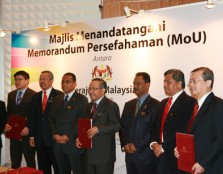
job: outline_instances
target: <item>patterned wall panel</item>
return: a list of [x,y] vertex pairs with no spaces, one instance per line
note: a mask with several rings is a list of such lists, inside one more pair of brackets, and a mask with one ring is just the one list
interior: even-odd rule
[[[102,0],[1,0],[2,20],[2,28],[7,29],[19,29],[24,30],[43,26],[43,20],[58,24],[63,21],[75,22],[78,21],[84,21],[100,19],[101,17],[101,13],[99,7],[98,7]],[[4,99],[7,100],[7,95],[11,90],[11,86],[10,82],[11,74],[10,67],[11,69],[11,37],[10,33],[7,33],[7,36],[1,41],[3,46],[3,59],[0,55],[0,58],[4,64],[0,65],[1,66],[0,70],[4,72],[4,89],[1,88],[1,94],[4,94]],[[9,145],[7,140],[6,142],[5,149],[3,149],[3,158],[2,164],[9,161]]]

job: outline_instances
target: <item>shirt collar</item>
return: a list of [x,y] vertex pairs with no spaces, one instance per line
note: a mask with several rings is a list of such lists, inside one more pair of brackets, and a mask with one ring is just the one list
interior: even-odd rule
[[18,89],[17,94],[20,92],[22,92],[22,95],[24,95],[24,94],[27,89],[27,88],[23,89],[20,89],[22,90]]
[[199,99],[198,100],[199,110],[200,108],[204,102],[205,100],[212,91],[211,91],[207,93]]
[[52,87],[46,90],[42,90],[42,95],[44,95],[44,91],[46,91],[46,95],[49,96],[50,92],[52,91]]
[[100,102],[104,97],[103,95],[102,97],[95,101],[94,103],[96,103],[98,105]]
[[141,100],[140,101],[140,107],[142,104],[149,95],[150,94],[146,94],[141,97],[137,99]]
[[171,106],[183,92],[185,90],[180,90],[180,91],[173,95],[172,98],[172,103]]
[[67,95],[68,95],[68,101],[70,99],[75,92],[75,90],[71,91],[73,92],[67,93],[69,94],[64,94],[64,99],[66,96]]

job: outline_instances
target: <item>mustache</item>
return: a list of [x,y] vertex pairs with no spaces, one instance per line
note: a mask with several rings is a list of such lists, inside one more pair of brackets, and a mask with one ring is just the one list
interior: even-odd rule
[[137,92],[137,88],[133,88],[133,92],[134,94],[136,90]]

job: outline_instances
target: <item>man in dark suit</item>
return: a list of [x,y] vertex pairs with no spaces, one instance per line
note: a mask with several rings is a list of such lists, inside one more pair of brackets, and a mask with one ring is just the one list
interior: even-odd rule
[[88,101],[86,97],[80,94],[75,91],[76,84],[77,86],[76,80],[76,76],[72,73],[67,73],[63,75],[61,84],[64,94],[58,95],[60,96],[55,97],[51,108],[49,118],[50,128],[53,135],[54,143],[54,154],[56,158],[59,170],[59,174],[70,174],[72,170],[73,174],[83,174],[83,153],[81,149],[79,149],[75,146],[75,142],[77,137],[78,131],[77,127],[79,118],[84,116],[84,112],[85,112]]
[[150,80],[150,76],[145,72],[140,72],[136,74],[133,82],[134,90],[135,95],[136,94],[137,98],[136,98],[125,103],[125,104],[121,119],[121,124],[120,137],[122,149],[126,152],[126,166],[128,174],[155,174],[155,157],[152,151],[149,146],[151,134],[151,126],[154,121],[158,111],[159,107],[159,101],[153,98],[149,94]]
[[53,88],[52,86],[54,78],[53,73],[50,71],[42,71],[39,78],[39,83],[40,87],[42,90],[36,94],[34,95],[32,103],[32,112],[30,120],[29,129],[30,127],[30,138],[29,142],[31,146],[36,148],[37,154],[38,168],[44,172],[44,174],[50,174],[52,173],[51,168],[52,165],[54,172],[54,174],[58,174],[58,171],[55,157],[54,156],[53,149],[53,145],[52,134],[49,127],[49,120],[48,122],[49,112],[53,102],[54,97],[58,96],[58,95],[62,94],[62,92]]
[[[114,168],[114,163],[116,159],[116,149],[115,136],[116,132],[120,130],[120,117],[119,108],[117,104],[111,100],[106,97],[105,95],[107,88],[107,84],[103,79],[96,78],[91,81],[88,90],[91,100],[87,107],[86,114],[85,114],[88,118],[92,118],[92,128],[88,130],[88,134],[89,138],[92,138],[92,149],[87,149],[87,153],[86,155],[87,159],[86,163],[87,170],[86,174],[113,174]],[[77,138],[77,144],[76,142],[77,147],[81,148],[81,143]]]
[[[30,117],[31,113],[31,104],[32,98],[33,96],[36,92],[29,88],[28,89],[29,79],[29,74],[23,70],[19,71],[14,74],[16,90],[14,90],[8,94],[7,111],[9,117],[11,114],[20,116],[25,117],[27,118],[27,122],[29,122]],[[29,130],[27,126],[22,130],[21,135],[23,136],[21,141],[10,139],[10,150],[11,162],[12,168],[19,168],[21,165],[22,155],[23,153],[28,167],[36,168],[35,161],[35,149],[29,145]],[[10,131],[12,127],[8,124],[6,124],[5,129],[5,131]]]
[[[222,174],[223,170],[222,163],[223,165],[223,104],[223,100],[214,95],[212,91],[214,80],[214,75],[213,71],[208,68],[204,67],[199,67],[201,68],[194,69],[191,73],[189,82],[188,86],[192,96],[197,97],[199,109],[195,118],[189,121],[188,126],[187,132],[194,135],[195,145],[195,151],[196,163],[193,165],[192,170],[193,174],[202,174],[200,173],[209,174]],[[178,158],[180,154],[175,150],[175,154]]]
[[174,149],[176,145],[176,132],[184,132],[191,114],[192,114],[194,105],[196,101],[195,99],[187,95],[184,91],[185,85],[185,81],[183,72],[177,69],[170,69],[164,73],[164,85],[163,85],[165,93],[169,97],[161,101],[160,108],[156,121],[154,123],[152,130],[152,140],[151,138],[152,143],[150,145],[153,151],[157,158],[157,174],[177,174],[182,172],[178,170],[177,161],[174,155]]
[[[3,144],[2,145],[2,140],[1,136],[3,132],[6,122],[6,109],[5,102],[1,101],[0,102],[0,148],[1,148],[2,148]],[[0,149],[0,165],[1,163],[1,149]]]

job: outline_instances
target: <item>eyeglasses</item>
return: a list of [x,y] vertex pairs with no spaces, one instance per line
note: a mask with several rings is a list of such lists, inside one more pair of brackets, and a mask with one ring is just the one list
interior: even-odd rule
[[18,78],[13,80],[16,81],[21,81],[26,79]]
[[93,88],[88,88],[88,91],[92,91],[91,90],[95,91],[103,88],[91,87]]
[[188,84],[192,84],[196,85],[199,81],[205,81],[201,79],[190,79],[188,83]]

